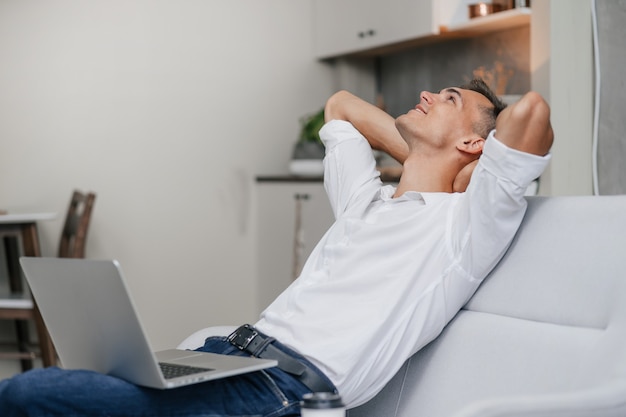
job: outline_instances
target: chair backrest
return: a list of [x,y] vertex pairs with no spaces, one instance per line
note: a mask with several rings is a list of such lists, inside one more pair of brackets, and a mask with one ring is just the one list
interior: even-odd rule
[[58,257],[65,258],[84,258],[86,241],[93,208],[96,196],[93,192],[85,193],[75,190],[71,198],[64,225],[62,230],[58,253]]
[[520,229],[509,250],[472,298],[437,339],[411,358],[378,396],[363,406],[350,410],[350,417],[402,417],[425,416],[431,417],[470,416],[626,416],[626,221],[626,196],[529,197],[529,207]]

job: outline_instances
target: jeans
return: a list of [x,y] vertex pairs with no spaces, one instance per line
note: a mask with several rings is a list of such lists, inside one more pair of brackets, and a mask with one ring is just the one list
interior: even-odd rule
[[[289,374],[275,367],[250,373],[173,389],[163,390],[141,387],[117,378],[86,370],[65,370],[52,367],[32,370],[0,382],[0,415],[4,417],[31,416],[51,417],[56,416],[70,417],[85,416],[129,417],[140,416],[176,416],[181,417],[208,416],[298,416],[300,412],[300,400],[309,389]],[[197,350],[234,355],[247,355],[233,346],[223,337],[211,337],[206,340],[205,345]],[[301,359],[314,368],[308,361],[279,343],[274,341],[275,346]]]

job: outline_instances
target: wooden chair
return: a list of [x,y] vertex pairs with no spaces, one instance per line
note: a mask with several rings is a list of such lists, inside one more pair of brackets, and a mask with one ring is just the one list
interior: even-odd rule
[[87,234],[91,217],[91,214],[95,200],[96,195],[93,193],[84,194],[78,191],[74,191],[67,213],[64,226],[62,232],[58,252],[58,257],[65,258],[84,258]]
[[[41,357],[44,367],[55,365],[57,361],[54,347],[42,319],[36,304],[31,297],[28,289],[23,287],[21,272],[19,265],[20,248],[18,243],[21,238],[17,235],[4,235],[4,242],[9,278],[9,294],[0,294],[0,320],[14,320],[16,328],[17,351],[0,351],[0,359],[20,359],[22,371],[32,369],[35,357]],[[58,256],[68,258],[84,258],[87,233],[96,196],[92,193],[83,193],[75,190],[72,195],[62,231],[58,251]],[[28,320],[34,321],[38,340],[38,344],[34,346],[29,339]],[[24,247],[24,255],[32,255],[31,251]]]

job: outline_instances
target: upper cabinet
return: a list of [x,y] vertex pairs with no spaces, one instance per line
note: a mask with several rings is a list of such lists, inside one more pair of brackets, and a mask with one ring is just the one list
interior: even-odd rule
[[379,54],[444,39],[473,36],[491,31],[500,30],[530,24],[530,8],[521,8],[502,11],[488,16],[469,19],[468,6],[473,0],[313,0],[313,6],[315,54],[317,58],[324,59],[353,54]]
[[436,34],[439,28],[433,12],[435,1],[423,0],[313,0],[315,53],[318,58],[329,58],[371,49],[412,39]]

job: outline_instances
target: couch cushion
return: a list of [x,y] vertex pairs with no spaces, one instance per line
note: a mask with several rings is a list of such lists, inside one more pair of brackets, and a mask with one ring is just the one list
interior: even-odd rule
[[[530,197],[526,217],[507,254],[487,278],[476,294],[436,340],[412,357],[403,369],[381,393],[369,403],[350,411],[349,416],[407,416],[451,416],[469,407],[480,410],[481,404],[487,409],[489,405],[507,398],[527,401],[547,395],[558,395],[588,390],[626,376],[626,255],[626,196],[605,197]],[[626,412],[626,396],[619,409]]]

